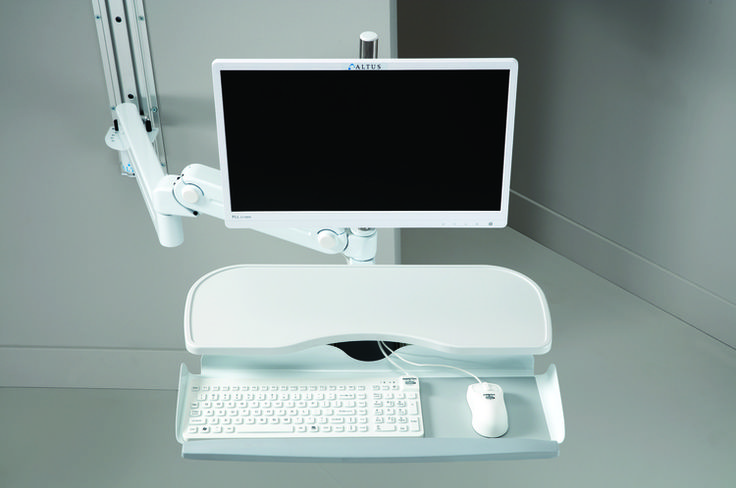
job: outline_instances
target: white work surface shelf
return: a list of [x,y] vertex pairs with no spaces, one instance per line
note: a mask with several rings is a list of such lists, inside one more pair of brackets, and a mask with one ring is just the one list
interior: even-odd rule
[[402,366],[419,378],[425,430],[422,438],[306,438],[209,440],[183,441],[181,419],[184,407],[182,400],[192,374],[182,365],[176,428],[184,457],[197,459],[305,461],[404,462],[451,460],[527,459],[557,456],[564,437],[564,421],[556,369],[553,364],[544,374],[534,375],[534,354],[545,354],[551,346],[551,327],[547,304],[541,289],[527,277],[505,268],[480,266],[243,266],[227,267],[204,276],[191,289],[186,303],[185,328],[187,350],[202,355],[201,376],[247,378],[382,375],[400,376],[401,372],[385,358],[367,361],[354,359],[333,344],[348,341],[386,340],[410,344],[399,349],[401,356],[415,362],[458,366],[503,387],[509,420],[509,431],[501,438],[484,438],[473,432],[465,392],[474,379],[450,368]]
[[217,270],[201,278],[190,290],[185,311],[185,337],[187,350],[196,354],[236,355],[286,353],[328,343],[378,339],[411,343],[454,354],[545,354],[551,346],[551,326],[547,304],[541,289],[526,276],[505,268],[484,266],[235,266]]

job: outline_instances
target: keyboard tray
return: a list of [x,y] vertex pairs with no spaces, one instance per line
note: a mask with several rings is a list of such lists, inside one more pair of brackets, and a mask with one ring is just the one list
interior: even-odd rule
[[[465,400],[465,392],[472,378],[429,368],[425,371],[417,367],[410,370],[419,377],[424,424],[424,438],[344,438],[195,440],[187,442],[182,440],[183,393],[187,390],[192,375],[183,364],[180,379],[180,402],[177,413],[177,438],[182,444],[182,455],[186,458],[201,459],[277,461],[307,461],[398,462],[547,458],[557,456],[564,437],[564,423],[556,371],[553,364],[545,374],[535,375],[527,368],[531,363],[517,358],[508,358],[483,364],[479,357],[469,357],[464,365],[480,375],[485,380],[499,384],[503,388],[509,417],[509,430],[503,437],[492,439],[479,437],[470,426],[470,413]],[[324,346],[285,357],[281,364],[287,369],[279,369],[273,357],[265,361],[265,365],[275,367],[262,369],[260,364],[241,357],[203,358],[204,375],[241,375],[245,372],[252,377],[268,376],[333,374],[341,370],[345,375],[364,374],[396,374],[396,370],[384,360],[356,366],[355,361],[336,348]],[[402,348],[403,356],[416,359],[433,353],[414,346]],[[345,369],[326,372],[316,366],[327,364],[333,367],[341,361]],[[448,358],[440,358],[443,364],[463,364]],[[298,363],[305,367],[298,370],[289,368]],[[311,364],[303,359],[308,356],[315,360]]]

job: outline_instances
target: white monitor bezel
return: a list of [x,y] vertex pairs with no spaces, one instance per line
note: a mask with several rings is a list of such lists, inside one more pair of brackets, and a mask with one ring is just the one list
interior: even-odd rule
[[[501,228],[507,226],[515,112],[518,72],[518,61],[512,58],[448,58],[440,59],[215,59],[212,64],[215,112],[223,196],[224,222],[228,228],[321,228],[332,227],[411,228],[467,227],[488,228]],[[500,210],[489,211],[364,211],[356,212],[338,211],[266,212],[233,212],[231,207],[222,87],[220,74],[224,71],[239,70],[302,70],[306,69],[324,70],[378,69],[382,70],[433,69],[501,69],[510,71],[507,109],[506,132]]]

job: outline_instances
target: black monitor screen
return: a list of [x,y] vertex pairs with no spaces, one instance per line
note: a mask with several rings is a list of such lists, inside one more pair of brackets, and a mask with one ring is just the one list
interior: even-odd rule
[[286,211],[497,211],[501,209],[510,70],[472,70],[301,71],[263,70],[221,72],[221,82],[229,178],[230,201],[233,212]]

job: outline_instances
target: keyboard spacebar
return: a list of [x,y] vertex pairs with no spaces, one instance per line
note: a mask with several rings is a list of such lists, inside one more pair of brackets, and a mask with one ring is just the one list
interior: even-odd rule
[[252,424],[254,425],[240,426],[237,429],[237,433],[243,434],[256,433],[274,434],[277,433],[290,433],[294,432],[293,426],[288,425]]

